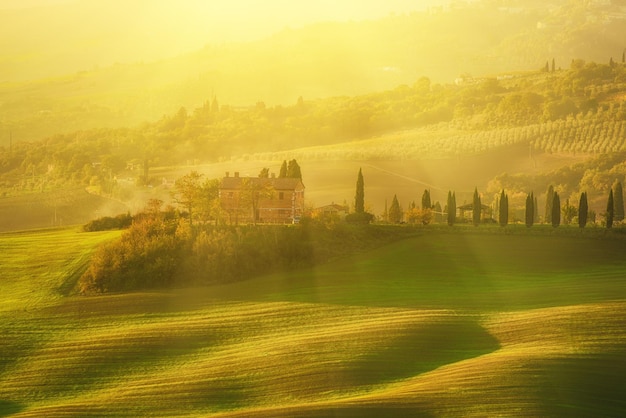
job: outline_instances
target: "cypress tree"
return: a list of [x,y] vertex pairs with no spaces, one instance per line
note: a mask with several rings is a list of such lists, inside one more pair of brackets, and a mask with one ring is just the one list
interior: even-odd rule
[[481,219],[481,212],[482,208],[480,196],[476,188],[475,187],[475,191],[473,197],[473,210],[472,215],[473,225],[477,227],[480,223]]
[[531,227],[533,225],[534,219],[534,200],[532,194],[528,194],[526,199],[525,212],[525,223],[527,227]]
[[557,192],[553,192],[552,206],[551,221],[553,227],[557,228],[560,224],[561,217],[560,198]]
[[548,188],[546,195],[545,216],[545,223],[549,223],[548,224],[552,223],[552,207],[554,199],[554,189],[552,185],[551,184]]
[[614,199],[613,190],[611,189],[609,194],[608,203],[607,201],[606,221],[606,225],[607,229],[608,229],[612,228],[614,217]]
[[447,202],[447,222],[448,226],[453,226],[455,222],[456,218],[456,204],[455,197],[453,192],[449,191],[448,193]]
[[289,161],[287,168],[287,176],[285,177],[292,178],[297,178],[301,179],[302,177],[301,171],[300,167],[295,159]]
[[578,212],[578,217],[579,225],[580,229],[585,227],[587,223],[588,213],[588,203],[587,196],[586,192],[582,192],[580,198]]
[[555,60],[553,57],[552,62],[552,72],[555,72]]
[[400,207],[399,202],[396,195],[395,194],[389,209],[389,221],[392,223],[399,223],[402,219],[402,211]]
[[509,216],[509,204],[508,195],[509,194],[505,195],[505,211],[504,213],[505,223],[508,224]]
[[430,193],[430,191],[426,189],[427,190],[424,190],[422,197],[422,210],[431,209],[432,207]]
[[613,186],[614,194],[614,221],[619,222],[624,220],[624,207],[623,190],[621,182],[617,181]]
[[287,176],[287,162],[288,161],[284,160],[281,166],[279,174],[279,178],[286,178]]
[[359,170],[356,187],[355,206],[355,213],[364,213],[364,181],[361,168]]
[[505,227],[508,223],[508,197],[505,193],[503,188],[500,196],[499,203],[499,222],[500,226]]
[[534,223],[539,223],[539,213],[538,209],[537,196],[534,196],[533,209],[534,207]]

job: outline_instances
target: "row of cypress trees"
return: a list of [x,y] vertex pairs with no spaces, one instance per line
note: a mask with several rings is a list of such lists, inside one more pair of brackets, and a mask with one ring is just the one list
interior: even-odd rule
[[[609,192],[606,213],[606,228],[612,228],[614,222],[624,220],[624,210],[623,191],[621,183],[617,182]],[[561,198],[550,184],[546,198],[546,212],[545,221],[555,227],[560,226],[562,213]],[[530,227],[539,221],[537,198],[532,191],[527,195],[525,205],[525,226]],[[509,207],[508,196],[503,189],[497,201],[498,215],[498,222],[500,226],[507,226],[509,219]],[[589,220],[588,194],[582,191],[577,211],[579,228],[584,228]],[[472,216],[472,221],[475,226],[480,224],[482,207],[480,196],[476,187],[473,195]],[[566,200],[564,211],[569,221],[576,213],[576,208],[570,205],[569,200]],[[447,208],[456,208],[456,199],[454,191],[448,191]],[[448,210],[447,217],[447,222],[450,227],[455,223],[456,214],[455,210]]]
[[[606,213],[606,228],[612,228],[614,221],[623,221],[625,217],[622,182],[616,182],[609,192]],[[546,194],[545,217],[545,222],[555,227],[560,226],[562,209],[560,197],[551,184]],[[539,221],[537,198],[532,191],[527,195],[525,205],[525,226],[530,227]],[[509,205],[508,196],[503,189],[498,199],[497,205],[498,209],[498,223],[504,227],[509,223]],[[579,228],[584,228],[588,222],[589,216],[588,196],[586,192],[581,192],[577,211]],[[364,185],[362,171],[359,170],[355,203],[356,214],[364,214]],[[449,226],[453,226],[456,221],[456,200],[455,191],[448,191],[446,206],[447,215],[446,219]],[[482,207],[480,195],[475,187],[472,208],[472,222],[475,227],[481,223]],[[568,224],[576,214],[576,208],[570,204],[568,199],[563,209]],[[422,208],[432,208],[430,190],[425,190],[422,199]],[[391,206],[399,206],[396,195]]]

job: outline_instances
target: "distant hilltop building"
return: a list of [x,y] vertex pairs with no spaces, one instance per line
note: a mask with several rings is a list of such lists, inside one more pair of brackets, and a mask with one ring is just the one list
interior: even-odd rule
[[276,177],[241,177],[237,171],[232,177],[227,171],[225,175],[221,180],[219,187],[219,199],[221,207],[228,215],[231,224],[246,223],[298,223],[304,211],[304,198],[305,186],[300,178]]
[[349,212],[349,208],[348,206],[332,203],[332,204],[320,207],[314,209],[313,213],[315,217],[336,218],[344,221]]

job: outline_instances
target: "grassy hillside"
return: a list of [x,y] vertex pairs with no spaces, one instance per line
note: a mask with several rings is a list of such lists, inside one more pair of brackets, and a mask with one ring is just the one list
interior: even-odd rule
[[[626,381],[626,326],[626,264],[623,259],[626,241],[596,236],[573,238],[561,233],[477,234],[471,229],[457,233],[435,232],[326,265],[285,275],[272,275],[237,284],[160,293],[138,293],[91,297],[50,297],[74,269],[65,262],[110,236],[62,230],[0,236],[2,266],[22,266],[2,275],[0,365],[0,416],[221,416],[271,417],[356,416],[622,416],[626,408],[622,396]],[[20,259],[25,245],[44,258],[41,263]]]

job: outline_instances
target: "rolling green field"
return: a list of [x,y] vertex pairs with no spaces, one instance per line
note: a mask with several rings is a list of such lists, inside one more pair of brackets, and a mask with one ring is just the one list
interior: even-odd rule
[[454,227],[457,233],[428,228],[419,236],[311,269],[260,277],[239,283],[201,288],[88,297],[74,296],[71,288],[94,247],[119,233],[80,233],[71,228],[0,235],[0,417],[205,416],[233,417],[494,416],[623,416],[626,411],[626,267],[626,241],[598,234],[573,235],[569,231],[515,230],[507,234]]

